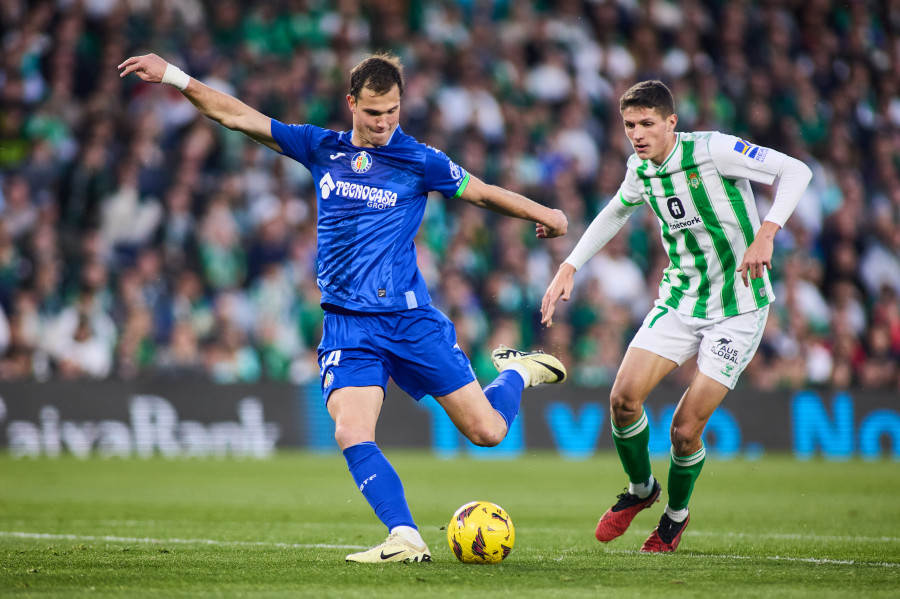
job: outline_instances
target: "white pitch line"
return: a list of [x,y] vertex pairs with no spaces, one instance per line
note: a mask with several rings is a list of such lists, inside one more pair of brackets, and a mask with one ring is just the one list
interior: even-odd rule
[[[684,535],[688,537],[699,536],[710,536],[718,538],[729,538],[753,540],[762,540],[766,539],[779,540],[801,540],[809,542],[870,543],[900,544],[900,537],[848,536],[783,533],[710,532],[699,530],[688,530]],[[75,526],[80,525],[101,525],[114,528],[160,525],[178,526],[190,521],[184,520],[104,520],[98,521],[83,519],[81,520],[68,520],[67,524]],[[561,528],[548,528],[534,527],[529,529],[530,532],[549,533],[558,534]],[[325,523],[303,523],[302,528],[321,528],[329,525]],[[15,525],[27,525],[26,520],[14,520],[9,523]],[[636,537],[645,533],[632,530],[625,534]],[[223,522],[220,524],[246,524],[246,522]],[[377,529],[376,525],[369,526],[373,532]],[[574,534],[578,534],[578,529],[569,529]],[[296,522],[293,526],[299,526]]]
[[[726,533],[689,530],[684,533],[685,537],[702,536],[710,536],[718,538],[733,538],[737,539],[760,540],[770,539],[775,540],[803,540],[811,543],[816,542],[838,542],[845,543],[849,542],[868,543],[887,543],[900,544],[900,538],[884,536],[877,537],[855,536],[834,536],[792,533],[754,533],[732,532]],[[560,533],[560,528],[530,528],[529,532],[552,533]],[[626,535],[634,537],[647,534],[644,532],[629,530]]]
[[691,531],[684,534],[691,536],[714,536],[718,538],[723,537],[745,539],[758,539],[795,540],[802,540],[828,542],[853,542],[870,543],[879,542],[900,544],[900,538],[883,536],[877,537],[839,536],[815,535],[808,535],[788,533],[724,533],[697,531]]
[[307,549],[316,548],[339,549],[364,549],[366,546],[329,544],[298,544],[270,542],[219,541],[210,539],[184,539],[174,538],[162,539],[112,536],[102,536],[63,534],[34,533],[10,531],[0,531],[0,537],[7,537],[27,539],[56,540],[129,543],[180,544],[199,544],[221,546],[269,547]]
[[[678,554],[679,556],[706,559],[726,559],[743,560],[762,559],[772,561],[783,561],[830,565],[843,565],[866,566],[893,568],[900,567],[900,563],[888,562],[870,562],[851,560],[840,560],[824,558],[808,558],[777,556],[751,556],[716,554],[703,554],[686,552]],[[633,550],[616,550],[608,553],[633,554],[639,554],[640,552]]]

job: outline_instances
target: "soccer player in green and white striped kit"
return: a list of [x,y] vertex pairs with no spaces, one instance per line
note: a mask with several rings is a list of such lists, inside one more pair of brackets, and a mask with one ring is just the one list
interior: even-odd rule
[[[630,485],[599,521],[595,537],[606,543],[623,534],[638,512],[658,501],[662,487],[650,470],[648,419],[642,405],[649,393],[667,374],[696,354],[698,370],[677,406],[671,425],[671,456],[668,477],[668,503],[657,527],[641,547],[643,552],[674,552],[689,521],[688,503],[706,457],[701,435],[704,427],[757,350],[774,296],[767,270],[771,268],[774,237],[795,208],[813,173],[797,159],[720,132],[676,132],[677,116],[671,91],[660,81],[643,81],[630,88],[619,100],[626,134],[635,149],[619,192],[594,220],[549,285],[542,303],[542,322],[551,326],[557,301],[570,299],[575,272],[621,229],[631,214],[645,204],[658,216],[662,241],[670,259],[661,281],[659,297],[629,346],[614,382],[610,398],[613,439]],[[749,181],[777,185],[773,205],[761,224]]]

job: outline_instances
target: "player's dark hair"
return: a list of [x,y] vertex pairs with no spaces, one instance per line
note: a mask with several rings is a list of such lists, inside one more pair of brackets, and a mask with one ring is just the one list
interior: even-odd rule
[[629,108],[645,108],[657,110],[664,119],[675,113],[673,94],[668,87],[659,80],[648,80],[637,83],[627,90],[620,98],[620,113]]
[[404,87],[403,68],[399,58],[391,53],[379,53],[366,58],[350,71],[350,95],[357,100],[363,88],[368,88],[378,95],[387,94],[396,84],[402,97]]

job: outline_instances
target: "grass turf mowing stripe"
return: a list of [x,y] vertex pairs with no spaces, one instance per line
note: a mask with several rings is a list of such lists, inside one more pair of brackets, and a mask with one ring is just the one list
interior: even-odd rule
[[[352,545],[316,544],[299,544],[271,542],[223,541],[208,539],[185,539],[173,538],[163,539],[128,537],[38,533],[10,531],[0,531],[0,537],[6,537],[41,540],[57,540],[122,543],[183,544],[247,547],[267,547],[301,549],[325,548],[330,549],[363,549],[367,547]],[[784,561],[804,563],[840,565],[857,565],[893,568],[900,567],[900,563],[886,562],[868,562],[856,560],[841,560],[824,558],[775,556],[760,555],[756,556],[713,554],[689,552],[681,552],[677,555],[691,558],[747,560],[758,559],[773,561]],[[800,535],[757,535],[736,534],[725,536],[746,537],[779,537],[794,538]],[[607,553],[630,554],[641,554],[635,550],[611,550]],[[880,539],[862,538],[854,538],[849,540],[867,542]],[[896,539],[884,538],[881,539],[896,543]],[[806,535],[805,539],[817,539]],[[827,540],[846,540],[835,538],[830,538]],[[704,533],[693,532],[692,536]]]
[[827,542],[861,542],[868,543],[873,542],[900,543],[900,538],[884,536],[878,537],[842,536],[797,534],[781,533],[726,533],[695,531],[691,531],[690,536],[696,536],[705,535],[710,536],[732,538],[790,540],[809,540]]
[[[783,561],[803,563],[838,565],[851,565],[870,566],[892,568],[900,567],[900,563],[886,562],[868,562],[856,560],[840,560],[825,558],[774,556],[767,556],[763,555],[753,556],[746,556],[731,554],[709,554],[689,552],[679,552],[678,555],[682,557],[710,559],[752,560],[757,559],[771,561]],[[612,550],[608,553],[626,554],[631,555],[635,554],[648,555],[636,550]]]
[[[717,538],[731,538],[753,540],[797,540],[825,542],[852,542],[869,543],[876,542],[896,544],[900,545],[900,538],[896,537],[882,536],[873,537],[867,536],[854,536],[820,535],[789,533],[755,533],[733,532],[712,532],[692,530],[684,533],[687,537],[698,536],[707,536]],[[559,529],[532,527],[528,529],[531,533],[548,533],[559,532]],[[646,530],[637,528],[631,528],[624,534],[631,536],[646,536]]]
[[[322,548],[361,549],[369,546],[340,544],[294,544],[271,542],[220,541],[208,539],[162,539],[109,536],[63,534],[10,531],[0,531],[0,537],[37,538],[52,538],[59,537],[64,540],[78,540],[92,538],[100,540],[119,540],[127,542],[163,542],[258,546],[277,546],[301,548]],[[754,540],[800,540],[817,542],[878,543],[900,544],[900,537],[889,537],[818,535],[787,533],[759,533],[690,531],[685,533],[688,536],[706,536],[718,538],[730,538]],[[559,528],[532,527],[528,529],[532,533],[544,533],[559,532]],[[626,534],[637,536],[645,534],[644,530],[629,530]],[[141,521],[128,521],[131,526],[143,524]],[[117,522],[106,521],[101,523],[117,525]]]
[[191,544],[244,547],[270,547],[308,549],[317,548],[340,549],[366,549],[368,546],[329,544],[298,544],[270,542],[222,541],[210,539],[187,539],[171,538],[163,539],[111,536],[80,535],[68,534],[35,533],[11,531],[0,531],[0,537],[45,540],[59,540],[128,543],[184,544]]

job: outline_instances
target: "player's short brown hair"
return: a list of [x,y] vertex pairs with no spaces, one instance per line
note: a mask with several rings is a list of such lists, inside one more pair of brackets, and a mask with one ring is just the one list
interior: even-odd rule
[[389,52],[375,54],[365,59],[350,71],[350,95],[357,100],[363,88],[368,88],[378,95],[387,94],[396,84],[402,97],[404,87],[403,68],[398,57]]
[[657,110],[664,119],[675,113],[673,95],[668,87],[659,80],[647,80],[637,83],[630,88],[620,97],[620,113],[629,108],[647,108]]

